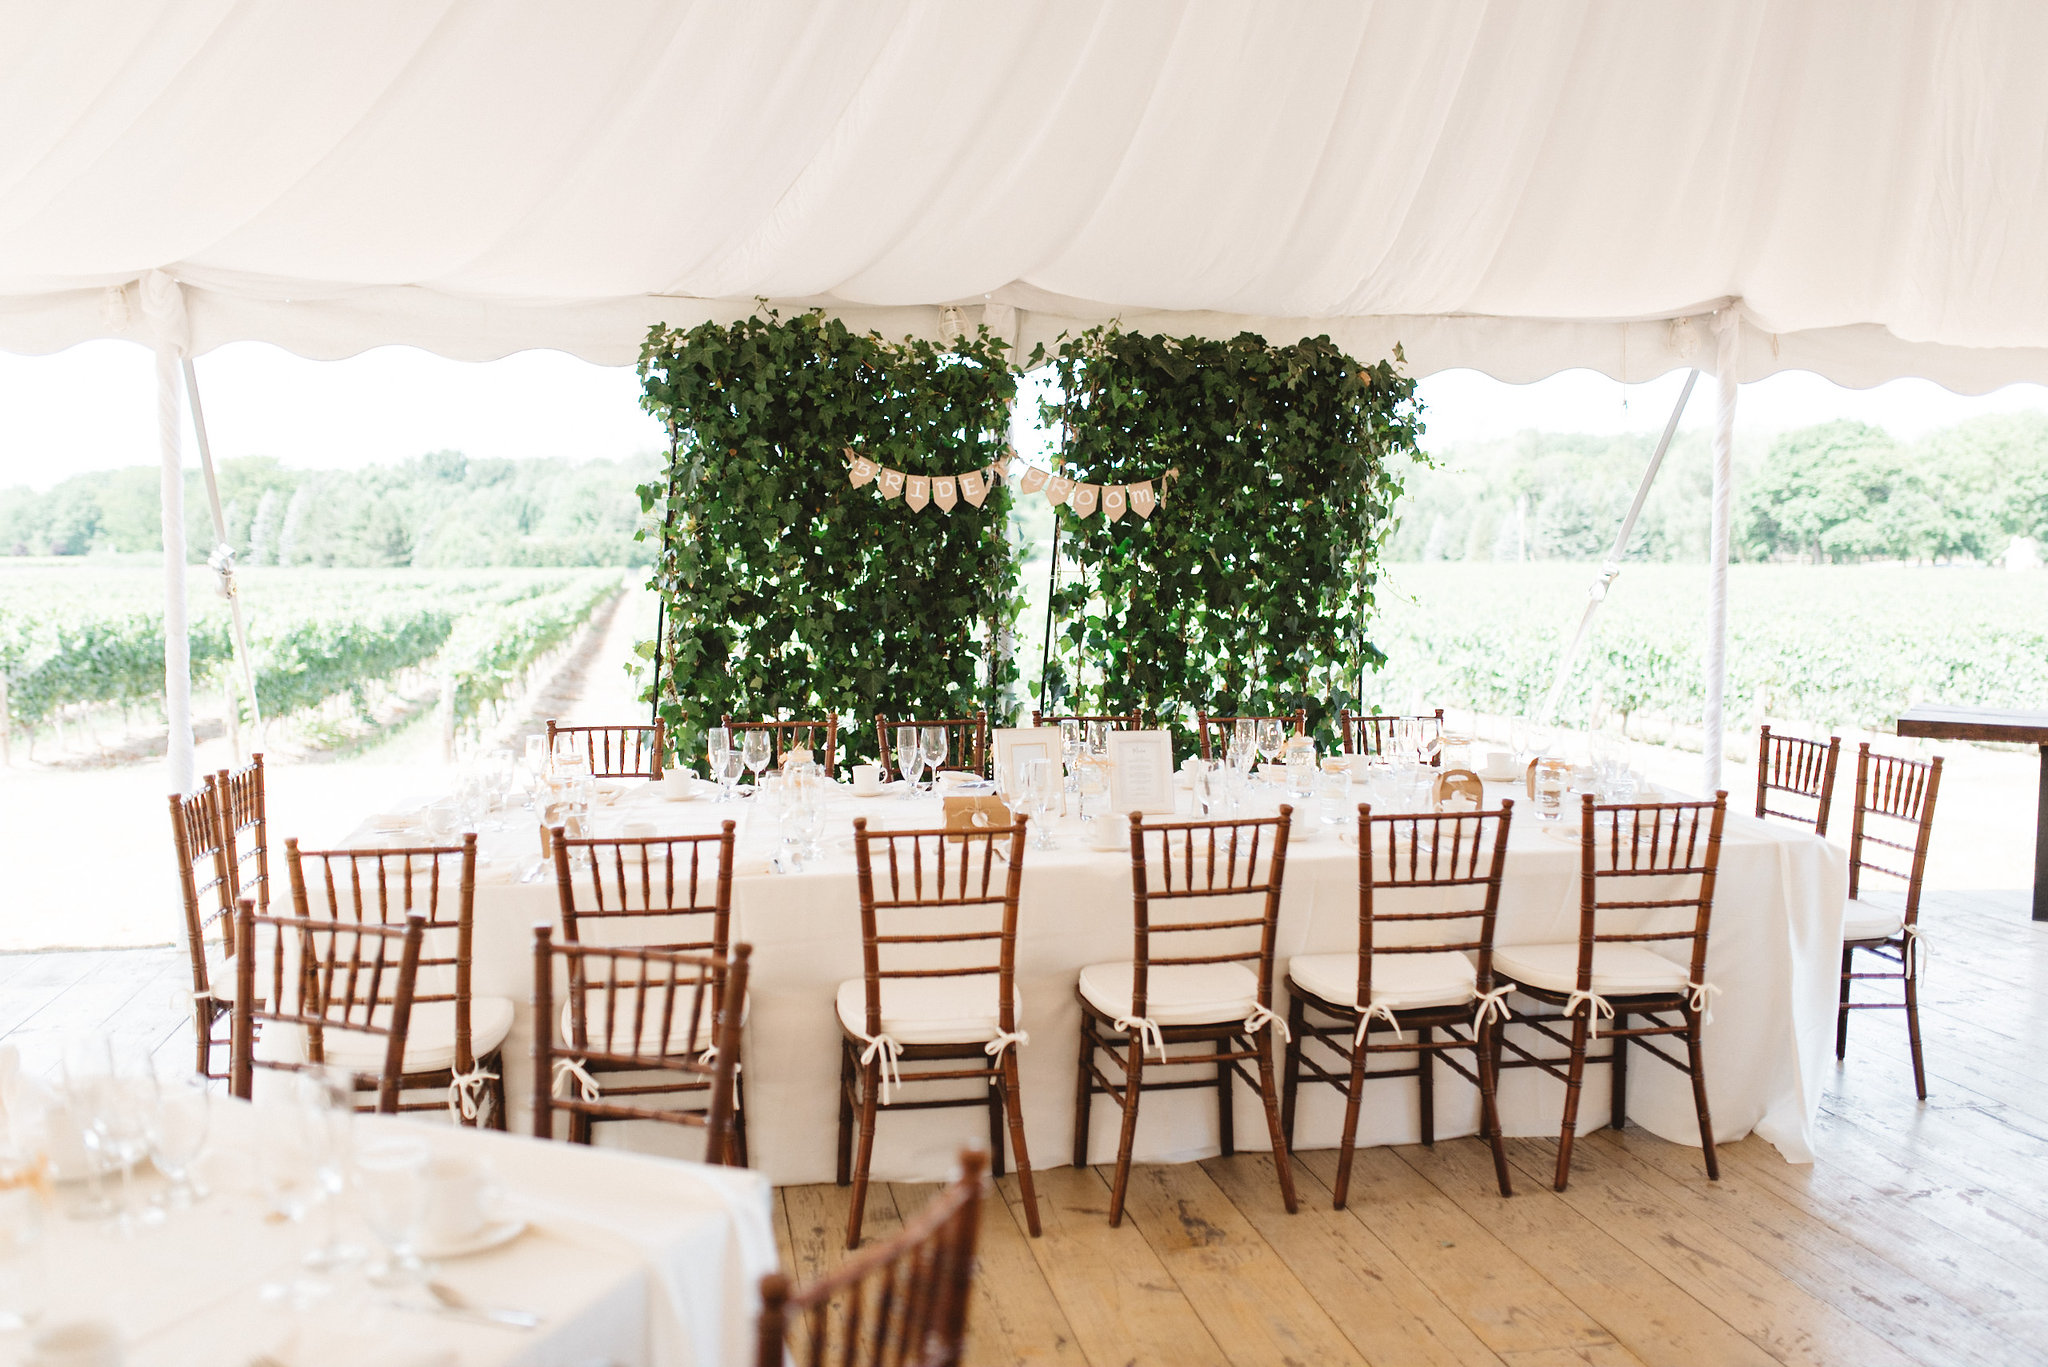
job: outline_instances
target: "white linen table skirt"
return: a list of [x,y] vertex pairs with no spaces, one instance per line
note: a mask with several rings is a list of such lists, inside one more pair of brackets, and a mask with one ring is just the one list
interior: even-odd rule
[[[296,1311],[261,1290],[299,1275],[298,1258],[322,1227],[317,1209],[303,1227],[267,1218],[254,1155],[262,1132],[256,1107],[221,1097],[212,1108],[205,1172],[214,1190],[208,1198],[124,1239],[105,1224],[50,1217],[42,1246],[49,1304],[43,1323],[105,1317],[120,1331],[129,1367],[219,1367],[273,1361],[283,1367],[458,1367],[538,1367],[542,1364],[610,1364],[614,1367],[735,1367],[752,1362],[759,1278],[777,1267],[768,1183],[754,1173],[367,1115],[357,1119],[356,1142],[396,1131],[425,1139],[436,1153],[464,1152],[482,1160],[502,1193],[504,1214],[530,1222],[523,1234],[502,1247],[438,1264],[434,1275],[475,1303],[535,1310],[544,1323],[524,1332],[394,1306],[389,1293],[367,1287],[360,1266],[331,1275],[332,1289]],[[365,1230],[344,1214],[341,1234],[357,1245],[373,1243]],[[160,1186],[154,1179],[138,1179],[138,1195]]]
[[[598,834],[619,834],[627,823],[650,823],[664,835],[716,830],[721,819],[738,820],[733,937],[754,947],[744,1069],[751,1164],[778,1185],[834,1180],[840,1029],[833,1004],[837,984],[863,972],[858,903],[849,829],[855,815],[896,830],[941,824],[936,799],[842,798],[829,810],[824,858],[796,875],[770,872],[775,833],[749,802],[667,801],[643,785],[597,813]],[[1731,814],[1727,818],[1710,940],[1708,980],[1717,987],[1704,1037],[1710,1108],[1722,1143],[1758,1132],[1793,1162],[1811,1162],[1814,1118],[1830,1063],[1846,878],[1846,852],[1806,832]],[[1133,956],[1129,851],[1091,850],[1071,818],[1056,821],[1057,849],[1029,851],[1020,911],[1017,982],[1029,1044],[1020,1051],[1028,1146],[1038,1167],[1070,1161],[1079,1010],[1074,987],[1081,966]],[[518,829],[488,835],[477,890],[474,991],[511,996],[520,1007],[505,1053],[514,1128],[529,1125],[533,925],[559,919],[553,871],[521,884],[538,857],[537,835],[517,813]],[[1313,801],[1296,807],[1296,825],[1312,828],[1289,847],[1277,943],[1274,1008],[1284,1016],[1284,963],[1294,953],[1356,952],[1357,850],[1316,820]],[[1498,944],[1577,940],[1579,890],[1575,814],[1543,830],[1530,803],[1517,803],[1495,938]],[[988,1142],[984,1115],[965,1109],[884,1114],[878,1123],[873,1175],[879,1180],[936,1181],[949,1177],[960,1145]],[[1188,1161],[1220,1151],[1212,1092],[1146,1094],[1135,1141],[1139,1161]],[[1689,1083],[1679,1072],[1645,1061],[1630,1070],[1629,1121],[1673,1142],[1698,1143]],[[1529,1068],[1505,1074],[1499,1099],[1509,1135],[1554,1135],[1560,1123],[1563,1085]],[[1373,1084],[1365,1102],[1359,1141],[1370,1144],[1416,1142],[1420,1131],[1413,1080]],[[1341,1125],[1341,1098],[1332,1087],[1304,1087],[1297,1119],[1296,1148],[1334,1147]],[[1445,1137],[1477,1132],[1477,1090],[1441,1070],[1435,1131]],[[1234,1125],[1238,1148],[1268,1148],[1264,1114],[1250,1089],[1239,1087]],[[1609,1096],[1603,1068],[1592,1071],[1579,1113],[1582,1133],[1606,1122]],[[640,1122],[599,1127],[599,1142],[666,1147],[676,1140]],[[1090,1160],[1113,1161],[1117,1131],[1109,1099],[1097,1097]],[[1489,805],[1520,788],[1489,785]]]

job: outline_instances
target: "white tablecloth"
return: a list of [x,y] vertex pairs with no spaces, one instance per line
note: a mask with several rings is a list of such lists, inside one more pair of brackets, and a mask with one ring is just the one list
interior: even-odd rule
[[[712,830],[727,816],[740,820],[732,935],[755,946],[745,1065],[751,1163],[778,1185],[833,1180],[840,1029],[833,1008],[837,984],[861,974],[859,915],[848,829],[856,814],[893,828],[940,824],[935,799],[842,798],[829,814],[826,858],[800,875],[768,872],[774,823],[752,821],[753,803],[669,802],[643,786],[598,813],[599,834],[619,834],[627,822],[651,822],[663,833]],[[1759,1132],[1792,1161],[1812,1161],[1813,1120],[1830,1063],[1846,873],[1846,853],[1809,833],[1729,815],[1711,932],[1708,979],[1720,989],[1704,1036],[1710,1105],[1720,1141]],[[1129,958],[1132,952],[1129,853],[1088,850],[1070,819],[1058,822],[1059,849],[1029,851],[1020,916],[1017,981],[1031,1043],[1020,1052],[1030,1150],[1039,1167],[1069,1161],[1078,1028],[1075,975],[1084,964]],[[476,909],[475,990],[511,996],[520,1008],[506,1055],[515,1127],[524,1125],[530,1080],[531,927],[558,915],[551,869],[532,884],[515,881],[536,859],[536,834],[524,826],[486,836]],[[1278,934],[1276,995],[1290,954],[1356,950],[1357,851],[1320,825],[1290,847]],[[1577,845],[1541,829],[1530,804],[1518,804],[1500,907],[1497,944],[1577,940]],[[987,1142],[983,1114],[963,1110],[883,1115],[873,1165],[880,1180],[945,1179],[962,1142]],[[1190,1161],[1219,1151],[1212,1093],[1147,1094],[1137,1133],[1137,1156],[1143,1161]],[[1674,1070],[1643,1060],[1630,1070],[1629,1119],[1681,1144],[1698,1142],[1688,1081]],[[1503,1122],[1510,1135],[1555,1134],[1561,1117],[1562,1085],[1526,1068],[1503,1078]],[[1371,1088],[1360,1127],[1364,1143],[1415,1142],[1420,1132],[1414,1083],[1394,1081]],[[1296,1147],[1333,1147],[1342,1105],[1332,1088],[1303,1089]],[[1477,1092],[1448,1073],[1439,1073],[1437,1135],[1477,1131]],[[1239,1089],[1234,1137],[1242,1149],[1267,1148],[1264,1114],[1248,1089]],[[1596,1070],[1581,1102],[1581,1130],[1604,1124],[1609,1105],[1604,1069]],[[1097,1098],[1091,1159],[1113,1159],[1116,1135],[1110,1102]],[[1297,809],[1297,821],[1315,825],[1312,803]],[[1489,803],[1515,791],[1489,785]]]
[[[757,1174],[371,1116],[358,1118],[357,1140],[396,1129],[427,1138],[437,1151],[463,1151],[483,1159],[503,1192],[504,1212],[531,1222],[525,1233],[501,1248],[439,1263],[435,1276],[478,1304],[515,1307],[542,1313],[545,1322],[530,1333],[394,1307],[389,1294],[369,1288],[358,1270],[334,1274],[332,1291],[296,1313],[259,1297],[263,1285],[291,1278],[312,1229],[266,1219],[252,1156],[259,1128],[252,1107],[223,1098],[213,1107],[209,1198],[125,1239],[105,1224],[54,1218],[46,1223],[47,1324],[78,1318],[109,1318],[123,1335],[129,1367],[239,1367],[267,1356],[285,1367],[504,1365],[599,1364],[632,1367],[751,1362],[759,1277],[777,1267],[768,1185]],[[362,1243],[368,1235],[345,1218],[343,1235]]]

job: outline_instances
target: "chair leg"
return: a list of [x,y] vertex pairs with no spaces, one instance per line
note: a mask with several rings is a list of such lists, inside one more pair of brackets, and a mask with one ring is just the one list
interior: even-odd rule
[[1117,1161],[1112,1185],[1109,1223],[1112,1228],[1120,1226],[1128,1182],[1142,1083],[1144,1041],[1141,1033],[1134,1028],[1129,1034],[1125,1061],[1124,1100]]
[[858,1135],[852,1182],[847,1239],[847,1248],[851,1249],[859,1246],[874,1141],[880,1069],[880,1062],[861,1063],[859,1070],[860,1103]]
[[1567,1188],[1585,1066],[1590,1017],[1594,1014],[1592,1004],[1588,1002],[1585,1014],[1572,1016],[1573,1031],[1568,1070],[1565,1106],[1560,1131],[1559,1150],[1554,1181],[1554,1189],[1561,1192]]
[[1216,1099],[1219,1133],[1220,1155],[1227,1158],[1234,1155],[1234,1098],[1232,1082],[1234,1075],[1231,1062],[1220,1060],[1217,1064]]
[[1005,1107],[1002,1089],[992,1077],[988,1083],[987,1114],[992,1177],[999,1179],[1005,1175],[1004,1113]]
[[1005,1053],[1002,1082],[1000,1088],[1007,1113],[1010,1141],[1026,1213],[1027,1226],[1031,1237],[1040,1237],[1041,1229],[1032,1171],[1026,1145],[1019,1073],[1016,1051],[1013,1047]]
[[508,1117],[504,1077],[504,1065],[501,1054],[495,1057],[493,1071],[497,1075],[488,1082],[487,1097],[490,1108],[489,1127],[500,1132],[507,1131]]
[[842,1187],[847,1186],[851,1178],[853,1122],[852,1089],[854,1081],[854,1058],[851,1050],[842,1040],[837,1155],[836,1184]]
[[731,1143],[733,1152],[732,1159],[734,1165],[743,1168],[750,1166],[746,1123],[744,1073],[736,1070],[733,1078],[734,1094],[734,1105]]
[[1852,971],[1854,946],[1845,945],[1842,952],[1841,978],[1839,996],[1836,1048],[1837,1061],[1844,1060],[1846,1052],[1846,1032],[1850,1006],[1851,981],[1849,975]]
[[1089,1143],[1092,1100],[1095,1090],[1090,1071],[1095,1040],[1093,1019],[1084,1012],[1079,1037],[1079,1053],[1076,1091],[1072,1167],[1086,1168]]
[[196,1055],[196,1071],[202,1078],[211,1076],[212,1025],[215,1018],[211,998],[194,997],[194,1012]]
[[1295,1137],[1295,1118],[1305,1023],[1305,1007],[1302,998],[1291,996],[1288,1014],[1289,1037],[1284,1054],[1282,1085],[1283,1092],[1282,1109],[1283,1130],[1291,1148]]
[[1348,1190],[1355,1152],[1357,1127],[1362,1103],[1362,1092],[1367,1054],[1368,1033],[1365,1040],[1354,1042],[1351,1073],[1347,1090],[1338,1168],[1333,1190],[1332,1209],[1343,1209],[1348,1201]]
[[1902,949],[1902,954],[1913,969],[1904,975],[1904,998],[1911,1056],[1917,1097],[1922,1101],[1927,1100],[1927,1094],[1917,996],[1917,971],[1918,961],[1916,949],[1909,941]]
[[1687,1005],[1683,1010],[1687,1026],[1685,1035],[1689,1057],[1689,1067],[1694,1095],[1701,1143],[1707,1174],[1710,1180],[1719,1180],[1718,1161],[1706,1092],[1702,1057],[1700,1016]]
[[[1625,1128],[1627,1103],[1627,1051],[1628,1039],[1617,1033],[1611,1039],[1611,1105],[1610,1128],[1618,1130]],[[1618,1011],[1613,1025],[1616,1031],[1626,1028],[1628,1013]]]
[[1432,1041],[1432,1027],[1422,1026],[1418,1028],[1417,1073],[1420,1098],[1420,1142],[1427,1147],[1434,1147],[1434,1067],[1435,1051],[1426,1047]]
[[1491,1021],[1477,1032],[1475,1059],[1479,1075],[1482,1106],[1481,1122],[1483,1135],[1490,1141],[1499,1189],[1503,1197],[1512,1195],[1508,1163],[1505,1155],[1504,1138],[1498,1112],[1497,1091],[1501,1027],[1499,1021]]
[[1289,1214],[1297,1213],[1298,1205],[1287,1141],[1280,1122],[1279,1093],[1270,1044],[1271,1030],[1252,1033],[1250,1042],[1257,1052],[1260,1076],[1260,1092],[1267,1118],[1274,1159],[1282,1191],[1284,1207]]

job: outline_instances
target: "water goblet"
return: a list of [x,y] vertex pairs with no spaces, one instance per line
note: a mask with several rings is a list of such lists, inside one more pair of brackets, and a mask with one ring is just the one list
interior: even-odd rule
[[755,784],[758,792],[759,776],[769,765],[772,759],[772,735],[765,730],[749,730],[744,733],[742,753],[746,767],[755,777]]
[[338,1203],[347,1189],[351,1160],[355,1098],[355,1075],[347,1069],[326,1064],[306,1068],[296,1074],[299,1121],[305,1132],[324,1216],[322,1241],[305,1256],[306,1265],[316,1270],[332,1270],[353,1263],[362,1251],[342,1240],[338,1222]]
[[1065,771],[1063,791],[1070,793],[1076,792],[1077,780],[1076,763],[1085,746],[1085,737],[1082,725],[1077,719],[1067,718],[1059,723],[1061,739],[1061,753]]
[[938,771],[947,762],[949,750],[949,740],[946,727],[941,726],[926,726],[920,729],[920,751],[927,768],[932,775],[932,785],[936,788]]
[[1269,763],[1278,759],[1283,750],[1285,742],[1285,731],[1281,719],[1262,719],[1257,724],[1257,750],[1260,756]]
[[1094,819],[1088,812],[1087,798],[1104,795],[1108,790],[1108,776],[1106,763],[1092,756],[1084,756],[1080,761],[1076,797],[1081,820],[1087,822]]
[[1108,739],[1110,723],[1102,721],[1090,721],[1085,724],[1086,746],[1089,754],[1098,758],[1105,758],[1108,753]]
[[729,749],[713,754],[714,775],[720,784],[720,796],[718,800],[722,803],[734,800],[736,785],[745,772],[745,758],[742,751]]
[[57,1081],[62,1115],[49,1117],[53,1127],[64,1126],[74,1133],[88,1180],[82,1193],[68,1211],[74,1218],[99,1219],[115,1216],[118,1207],[106,1191],[106,1178],[111,1170],[110,1159],[95,1139],[93,1123],[103,1092],[111,1086],[112,1058],[107,1035],[95,1032],[68,1036],[63,1042]]
[[369,1269],[370,1284],[382,1287],[402,1286],[414,1280],[422,1270],[415,1250],[428,1205],[427,1168],[430,1151],[424,1142],[411,1138],[383,1137],[363,1145],[355,1155],[353,1166],[355,1208],[366,1226],[382,1246],[384,1255]]
[[168,1179],[170,1186],[163,1200],[170,1209],[184,1209],[202,1196],[190,1173],[204,1149],[209,1127],[211,1096],[206,1077],[188,1071],[157,1079],[158,1100],[148,1128],[149,1153],[155,1167]]
[[1022,765],[1019,781],[1018,806],[1025,814],[1037,817],[1032,842],[1034,848],[1047,849],[1056,847],[1049,816],[1056,804],[1062,781],[1061,771],[1050,758],[1027,759]]
[[1247,752],[1254,752],[1257,748],[1257,722],[1251,718],[1237,718],[1233,723],[1229,745]]
[[591,769],[586,736],[579,732],[568,732],[555,735],[553,761],[555,773],[573,778],[588,775]]
[[732,734],[730,728],[723,726],[706,728],[706,744],[707,756],[712,774],[716,777],[724,753],[734,748],[732,742]]
[[1562,759],[1545,758],[1537,761],[1534,778],[1535,800],[1538,816],[1543,821],[1556,821],[1561,817],[1564,797],[1571,780],[1571,766]]
[[896,729],[895,753],[899,775],[904,785],[899,796],[906,801],[915,795],[923,762],[923,756],[918,727],[900,724]]

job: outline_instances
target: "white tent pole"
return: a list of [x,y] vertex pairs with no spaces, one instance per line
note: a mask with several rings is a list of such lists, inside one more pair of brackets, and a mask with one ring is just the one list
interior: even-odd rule
[[164,641],[166,710],[168,726],[166,761],[171,791],[190,795],[195,789],[195,758],[190,706],[190,657],[188,636],[180,410],[176,349],[162,341],[155,351],[159,412],[161,526],[165,564],[165,602]]
[[1712,447],[1712,494],[1709,551],[1709,588],[1704,673],[1705,689],[1702,792],[1711,793],[1721,788],[1723,762],[1724,710],[1727,669],[1727,587],[1732,518],[1732,446],[1738,389],[1740,322],[1738,310],[1732,305],[1715,314],[1717,401]]
[[1554,718],[1595,616],[1612,583],[1619,575],[1628,542],[1700,373],[1694,370],[1689,372],[1677,401],[1650,459],[1633,501],[1622,522],[1610,553],[1589,589],[1589,597],[1575,635],[1559,662],[1552,686],[1536,719],[1542,725],[1548,726]]
[[255,751],[263,750],[263,721],[254,685],[252,667],[234,567],[234,552],[229,542],[192,358],[185,356],[182,361],[185,390],[189,402],[216,542],[208,563],[219,576],[221,592],[230,605],[234,649],[250,711]]

